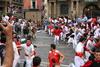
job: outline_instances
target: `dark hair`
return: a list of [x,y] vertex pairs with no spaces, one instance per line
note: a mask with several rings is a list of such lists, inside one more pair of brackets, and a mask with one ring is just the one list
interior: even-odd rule
[[31,40],[32,36],[30,35],[28,35],[27,38],[27,40]]
[[83,37],[79,39],[79,42],[82,42],[86,40],[86,39],[87,38]]
[[0,38],[1,43],[5,43],[6,42],[6,38],[5,34],[1,32],[1,40]]
[[100,47],[95,47],[94,53],[95,52],[100,52]]
[[51,48],[56,49],[56,45],[55,44],[51,44]]
[[55,26],[55,29],[58,29],[58,26]]
[[41,58],[38,56],[37,56],[33,58],[33,66],[39,66],[41,62]]

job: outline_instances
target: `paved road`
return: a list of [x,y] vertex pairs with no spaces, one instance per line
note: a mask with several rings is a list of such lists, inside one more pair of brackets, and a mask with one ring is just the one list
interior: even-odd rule
[[[33,41],[33,45],[34,44],[38,46],[37,50],[38,54],[42,59],[42,65],[41,63],[42,66],[47,64],[48,59],[47,61],[47,59],[48,53],[50,49],[50,44],[53,43],[53,37],[50,37],[46,32],[42,31],[38,32],[37,31],[37,36],[36,40]],[[66,44],[63,42],[61,42],[60,45],[57,45],[57,49],[61,51],[65,56],[65,58],[64,62],[63,62],[61,67],[67,67],[67,65],[73,62],[74,56],[74,52],[72,48],[72,46],[69,46],[68,48],[67,44]],[[45,67],[46,67],[46,66],[45,65]]]
[[[37,53],[42,59],[41,67],[47,67],[47,64],[48,64],[47,56],[48,56],[48,53],[50,49],[50,44],[53,43],[53,37],[50,37],[46,32],[42,31],[37,32],[37,38],[35,40],[33,40],[33,43],[34,45],[37,45],[38,48],[36,49]],[[68,67],[68,64],[72,63],[74,58],[74,52],[72,48],[72,46],[67,47],[67,45],[65,43],[61,42],[60,45],[57,45],[57,49],[60,50],[65,55],[65,59],[64,62],[61,64],[61,67]],[[23,63],[22,62],[20,62],[19,66],[16,67],[23,67]],[[22,50],[22,56],[21,57],[23,58],[23,55],[24,54]],[[22,60],[21,60],[22,61]],[[22,64],[21,63],[22,63]]]

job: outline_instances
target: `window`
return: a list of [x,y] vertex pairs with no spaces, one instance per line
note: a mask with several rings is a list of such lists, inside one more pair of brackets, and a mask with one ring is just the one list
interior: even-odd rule
[[66,4],[61,4],[60,7],[60,13],[61,15],[68,14],[68,5]]
[[32,9],[35,9],[35,0],[31,0],[32,4]]
[[34,10],[35,8],[35,2],[32,2],[32,6]]

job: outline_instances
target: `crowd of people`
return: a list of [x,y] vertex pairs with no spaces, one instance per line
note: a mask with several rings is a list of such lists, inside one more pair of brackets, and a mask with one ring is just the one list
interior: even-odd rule
[[[100,18],[88,18],[85,15],[81,17],[73,20],[69,19],[71,18],[65,17],[60,17],[54,18],[50,17],[49,19],[45,19],[44,24],[44,28],[47,33],[48,31],[49,36],[50,36],[54,37],[54,44],[51,44],[51,46],[50,50],[48,54],[49,67],[60,67],[60,65],[63,61],[64,60],[64,56],[60,51],[56,49],[56,45],[60,45],[60,41],[66,42],[66,45],[72,45],[75,52],[74,65],[72,66],[77,67],[99,67],[100,65]],[[0,36],[1,34],[0,43],[0,49],[1,65],[4,67],[17,67],[18,61],[19,63],[21,53],[19,52],[23,49],[21,48],[24,48],[25,54],[25,58],[24,67],[39,67],[41,62],[41,58],[38,56],[36,56],[35,46],[34,46],[32,42],[35,37],[36,39],[36,34],[35,36],[36,30],[37,28],[35,23],[30,20],[27,21],[27,20],[14,17],[15,16],[10,16],[10,17],[6,15],[7,16],[3,16],[1,21],[0,24]]]
[[[24,64],[23,62],[23,67],[39,67],[41,62],[41,58],[38,56],[37,55],[37,51],[36,53],[35,48],[38,46],[34,45],[33,45],[32,41],[33,41],[35,37],[36,39],[36,34],[35,36],[36,30],[37,28],[35,23],[30,20],[27,21],[27,20],[20,18],[22,19],[18,18],[17,18],[13,16],[9,17],[11,16],[4,15],[6,16],[2,16],[2,19],[0,23],[0,37],[1,35],[0,42],[0,52],[1,62],[1,66],[6,67],[18,67],[18,65],[21,61],[21,52],[24,48],[24,56],[22,57],[25,57]],[[64,59],[64,55],[59,51],[56,49],[56,45],[55,44],[51,44],[51,48],[49,53],[48,58],[50,64],[47,66],[52,67],[60,67],[60,65]],[[60,57],[62,58],[60,62]]]
[[[17,66],[20,61],[20,57],[21,53],[19,52],[23,49],[21,48],[24,48],[25,54],[25,60],[24,64],[25,62],[25,67],[32,67],[33,63],[32,65],[33,57],[34,59],[36,53],[35,48],[37,47],[32,44],[32,40],[36,38],[36,34],[35,36],[37,25],[36,27],[36,23],[32,22],[31,20],[27,20],[20,18],[19,18],[12,16],[4,15],[6,16],[2,16],[0,22],[0,52],[1,62],[1,66],[3,66],[4,64],[4,67],[19,67]],[[35,58],[39,58],[41,57],[37,57]],[[40,59],[39,61],[41,61]],[[6,66],[5,65],[6,64]]]
[[53,36],[54,38],[54,44],[59,45],[60,45],[60,41],[62,41],[66,42],[66,45],[72,45],[75,52],[74,65],[72,66],[77,67],[99,67],[100,65],[100,18],[98,17],[92,18],[88,18],[88,17],[84,15],[80,17],[73,20],[69,19],[71,18],[65,17],[60,17],[54,18],[50,17],[47,22],[47,18],[46,21],[44,23],[45,31],[50,35],[48,36]]

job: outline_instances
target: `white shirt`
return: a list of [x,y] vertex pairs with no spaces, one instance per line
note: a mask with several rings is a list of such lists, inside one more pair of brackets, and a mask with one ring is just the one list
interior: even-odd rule
[[81,31],[80,33],[79,31],[77,35],[76,34],[76,39],[79,40],[82,35]]
[[95,43],[90,40],[88,40],[87,43],[86,48],[90,49],[90,50],[94,47],[93,44]]
[[94,38],[98,38],[96,37],[100,36],[100,28],[97,28],[94,33]]
[[5,21],[8,21],[9,20],[9,16],[5,16]]
[[76,47],[75,52],[82,52],[83,54],[84,50],[84,44],[80,42],[79,42],[77,46]]
[[64,26],[63,30],[65,34],[68,34],[69,32],[69,30],[67,26]]
[[28,55],[32,55],[31,54],[34,50],[34,48],[32,44],[29,46],[28,47],[25,43],[23,46],[26,54]]
[[14,41],[13,43],[13,47],[14,53],[14,57],[19,56],[17,47]]
[[64,22],[67,23],[67,19],[65,18],[64,17]]

